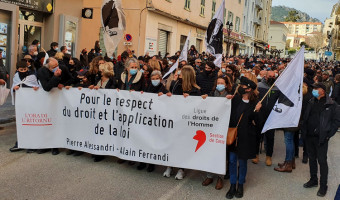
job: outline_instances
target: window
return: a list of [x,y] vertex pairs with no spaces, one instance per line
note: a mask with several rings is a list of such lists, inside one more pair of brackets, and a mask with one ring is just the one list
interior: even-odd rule
[[[233,13],[229,11],[228,12],[228,20],[226,21],[230,22],[228,23],[233,22]],[[234,25],[233,27],[235,27]]]
[[213,0],[212,3],[212,15],[211,20],[214,16],[216,11],[216,0]]
[[201,8],[200,15],[203,16],[204,16],[205,8],[205,0],[201,0]]
[[181,35],[180,38],[180,50],[182,50],[186,41],[187,37],[188,36]]
[[239,4],[241,4],[241,0],[239,0]]
[[189,10],[190,10],[190,1],[192,0],[185,0],[185,5],[184,9]]
[[201,52],[202,40],[200,39],[196,39],[196,50],[199,52]]
[[238,32],[239,32],[240,24],[240,18],[238,17],[236,17],[235,24],[235,31]]

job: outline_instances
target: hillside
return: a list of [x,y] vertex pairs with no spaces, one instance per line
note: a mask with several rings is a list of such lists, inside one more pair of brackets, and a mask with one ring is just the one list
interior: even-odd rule
[[296,9],[287,7],[285,6],[273,6],[272,9],[271,20],[275,21],[279,21],[280,22],[285,21],[285,17],[288,15],[289,11],[293,11],[294,10],[298,12],[298,16],[300,16],[300,20],[297,21],[300,22],[320,22],[318,19],[310,17],[308,14]]

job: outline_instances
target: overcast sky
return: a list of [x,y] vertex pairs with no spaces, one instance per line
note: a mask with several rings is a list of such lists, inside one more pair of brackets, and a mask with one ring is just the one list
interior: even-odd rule
[[335,4],[339,1],[337,0],[273,0],[273,6],[282,5],[289,7],[291,7],[306,13],[310,15],[311,17],[319,19],[322,23],[327,18],[329,18],[334,4]]

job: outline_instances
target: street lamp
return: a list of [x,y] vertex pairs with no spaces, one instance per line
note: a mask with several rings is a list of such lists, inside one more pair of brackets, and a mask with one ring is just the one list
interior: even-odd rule
[[230,46],[231,40],[230,42],[230,37],[233,27],[233,23],[228,21],[227,22],[226,24],[228,36],[227,41],[227,46],[226,57],[230,56],[229,55]]

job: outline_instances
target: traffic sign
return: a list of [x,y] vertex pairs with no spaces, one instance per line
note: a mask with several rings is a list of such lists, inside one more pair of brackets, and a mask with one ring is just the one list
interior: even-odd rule
[[328,56],[332,56],[332,52],[328,51],[325,51],[325,55]]
[[127,42],[131,42],[132,40],[132,35],[128,34],[125,35],[125,39]]

